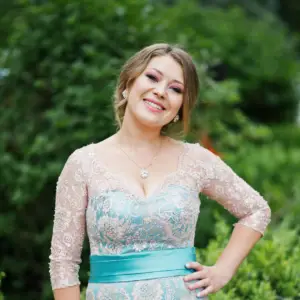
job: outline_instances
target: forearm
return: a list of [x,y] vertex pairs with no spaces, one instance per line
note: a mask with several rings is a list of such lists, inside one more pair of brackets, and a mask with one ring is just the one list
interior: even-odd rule
[[54,299],[57,300],[80,300],[80,289],[79,285],[75,285],[77,286],[65,287],[67,288],[56,289],[52,292],[54,292]]
[[257,242],[258,242],[262,235],[258,232],[246,226],[238,224],[235,226],[229,241],[226,247],[218,259],[215,265],[225,270],[230,271],[234,276],[234,274],[242,262]]

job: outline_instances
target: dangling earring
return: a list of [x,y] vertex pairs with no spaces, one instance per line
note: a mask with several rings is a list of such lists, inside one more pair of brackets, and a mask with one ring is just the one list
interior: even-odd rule
[[122,95],[125,101],[127,98],[128,94],[127,90],[124,90],[122,93]]
[[179,121],[179,115],[177,114],[173,120],[174,124],[175,123]]

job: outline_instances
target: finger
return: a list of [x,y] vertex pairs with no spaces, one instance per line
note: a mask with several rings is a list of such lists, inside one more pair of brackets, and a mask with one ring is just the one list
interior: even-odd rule
[[186,264],[186,268],[191,269],[196,269],[194,270],[199,271],[203,269],[203,266],[197,262],[190,262]]
[[205,278],[205,279],[198,281],[197,282],[192,284],[187,287],[191,290],[193,290],[199,288],[207,287],[210,286],[210,280],[209,278]]
[[197,297],[205,297],[209,295],[209,294],[213,292],[213,288],[211,284],[210,286],[207,287],[203,290],[197,294]]
[[185,276],[183,279],[187,282],[188,281],[200,279],[203,279],[207,277],[207,273],[205,269],[200,270],[202,271],[198,271]]

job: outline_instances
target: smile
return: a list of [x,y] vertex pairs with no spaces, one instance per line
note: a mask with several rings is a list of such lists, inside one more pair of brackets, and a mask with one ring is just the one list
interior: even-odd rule
[[143,100],[146,105],[146,106],[150,111],[155,112],[160,112],[164,110],[165,110],[164,106],[161,104],[153,100],[149,99],[145,99]]

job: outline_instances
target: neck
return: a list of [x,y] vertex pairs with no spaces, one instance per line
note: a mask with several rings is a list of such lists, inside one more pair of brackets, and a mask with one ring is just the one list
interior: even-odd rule
[[160,144],[161,142],[162,137],[159,129],[139,128],[141,127],[131,126],[126,125],[128,124],[123,124],[121,128],[117,133],[117,136],[121,144],[129,144],[135,148],[143,148],[151,146],[156,146]]

